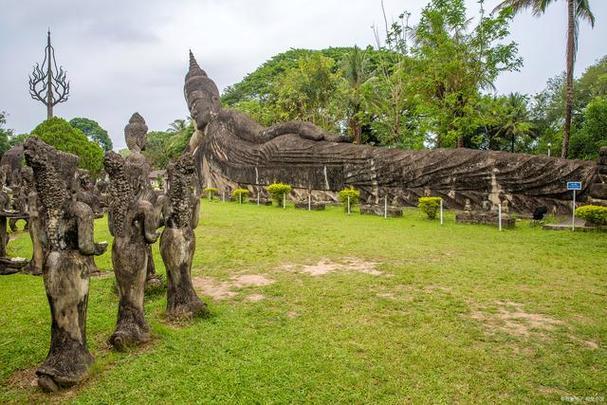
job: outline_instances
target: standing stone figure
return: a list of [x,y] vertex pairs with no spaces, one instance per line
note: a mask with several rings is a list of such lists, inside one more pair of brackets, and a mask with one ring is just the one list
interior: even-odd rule
[[110,151],[105,156],[104,165],[110,179],[110,197],[108,213],[109,229],[114,238],[112,246],[112,261],[116,278],[118,291],[120,300],[116,330],[109,339],[109,343],[119,350],[123,350],[127,347],[147,342],[150,338],[149,327],[144,317],[144,291],[148,258],[148,246],[156,241],[158,235],[156,231],[158,220],[153,208],[149,201],[143,199],[143,190],[139,185],[141,179],[132,175],[139,169],[136,165],[130,165],[117,153]]
[[44,254],[42,243],[40,239],[42,232],[42,225],[39,218],[39,207],[38,194],[35,188],[35,183],[32,168],[28,166],[24,166],[21,173],[23,182],[25,186],[22,192],[26,200],[25,211],[28,215],[27,228],[29,232],[32,245],[32,258],[24,270],[26,272],[35,275],[41,275],[43,270]]
[[93,213],[90,207],[74,199],[70,187],[74,177],[78,160],[76,156],[58,151],[33,136],[25,142],[25,161],[33,170],[38,198],[40,204],[38,221],[44,256],[43,277],[52,317],[50,350],[46,359],[36,372],[39,386],[45,390],[52,391],[79,383],[86,375],[93,358],[87,348],[86,339],[86,322],[89,282],[89,277],[86,257],[103,253],[108,245],[94,243],[93,224]]
[[[151,171],[151,166],[145,157],[141,152],[145,149],[148,128],[142,116],[136,112],[131,117],[125,129],[125,141],[130,152],[126,159],[127,164],[134,168],[130,174],[134,179],[134,184],[141,188],[142,199],[146,200],[156,207],[158,207],[157,214],[159,217],[161,206],[157,200],[158,198],[149,181],[149,175]],[[155,266],[151,249],[151,245],[146,245],[147,253],[146,285],[154,287],[160,286],[161,282],[155,271]]]
[[160,238],[160,251],[168,274],[167,313],[172,318],[188,318],[209,313],[206,305],[199,299],[194,290],[191,277],[191,269],[195,246],[194,230],[198,224],[200,199],[194,190],[195,167],[192,155],[187,152],[168,167],[168,197],[165,207],[165,226]]

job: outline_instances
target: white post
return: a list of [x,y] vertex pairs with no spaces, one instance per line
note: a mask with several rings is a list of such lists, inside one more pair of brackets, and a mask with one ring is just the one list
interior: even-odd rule
[[387,194],[384,198],[384,217],[386,220],[388,216],[387,209],[388,209]]
[[575,219],[576,201],[576,190],[573,190],[573,194],[572,211],[572,231],[575,231]]
[[311,194],[309,191],[308,198],[308,211],[311,211]]
[[286,208],[286,193],[283,193],[283,209]]
[[222,191],[222,202],[225,202],[225,191]]
[[499,231],[502,231],[502,206],[501,201],[498,205],[498,225]]
[[442,225],[444,224],[443,207],[443,201],[441,197],[440,202],[440,224]]
[[349,216],[351,212],[350,197],[351,196],[348,196],[347,205],[347,212]]
[[259,207],[260,203],[260,193],[258,190],[257,197],[257,204]]
[[239,204],[242,204],[242,193],[239,193]]

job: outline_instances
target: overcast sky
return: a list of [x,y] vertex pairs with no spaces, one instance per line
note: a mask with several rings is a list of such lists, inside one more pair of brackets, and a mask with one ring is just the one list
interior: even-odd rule
[[[201,65],[222,89],[237,82],[273,55],[291,48],[321,49],[331,46],[364,46],[375,43],[370,26],[383,22],[379,0],[195,0],[188,1],[144,0],[52,0],[0,0],[0,109],[8,112],[8,126],[20,133],[29,132],[47,116],[44,105],[31,99],[28,93],[28,76],[35,62],[42,62],[47,26],[51,29],[58,64],[65,66],[71,85],[70,100],[55,107],[55,115],[70,119],[78,116],[92,118],[108,130],[117,150],[124,146],[123,128],[135,110],[143,115],[151,130],[164,130],[175,118],[185,118],[188,114],[182,91],[183,78],[187,68],[187,52],[191,47]],[[512,39],[519,43],[519,52],[525,61],[521,71],[502,75],[497,82],[498,93],[520,92],[535,93],[542,89],[546,80],[564,69],[566,16],[565,1],[557,1],[541,19],[523,13],[518,15],[511,27]],[[593,31],[585,23],[580,30],[580,45],[576,68],[577,75],[600,57],[607,54],[607,0],[590,0],[597,22]],[[421,10],[428,0],[385,0],[387,15],[395,17],[404,10],[412,12],[412,24],[417,22]],[[490,10],[499,0],[486,0],[486,8]],[[477,0],[467,0],[471,10],[477,10]]]

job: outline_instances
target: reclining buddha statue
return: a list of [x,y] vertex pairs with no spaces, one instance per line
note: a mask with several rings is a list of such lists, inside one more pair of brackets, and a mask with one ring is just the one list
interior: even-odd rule
[[506,199],[514,212],[529,213],[540,205],[563,212],[571,208],[571,195],[566,188],[566,181],[581,181],[584,187],[578,194],[579,199],[607,203],[607,186],[596,162],[562,159],[553,157],[495,151],[472,150],[463,148],[423,150],[416,151],[352,144],[343,136],[330,134],[311,123],[292,121],[264,127],[242,112],[222,108],[218,88],[190,53],[189,70],[185,76],[184,94],[196,129],[188,147],[195,158],[200,186],[215,187],[222,190],[246,187],[255,194],[262,193],[266,185],[279,181],[290,184],[295,198],[306,198],[310,194],[314,200],[335,200],[337,192],[345,187],[354,187],[361,191],[361,202],[369,204],[383,204],[385,197],[390,204],[399,206],[416,205],[419,197],[429,195],[443,197],[446,207],[462,209],[468,199],[474,207],[489,204],[494,207]]

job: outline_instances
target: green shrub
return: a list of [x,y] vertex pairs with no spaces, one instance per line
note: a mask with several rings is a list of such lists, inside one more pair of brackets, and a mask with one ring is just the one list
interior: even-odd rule
[[211,200],[215,197],[213,196],[218,193],[218,189],[213,187],[207,187],[202,191],[206,194],[207,194],[209,200]]
[[71,153],[76,155],[80,158],[79,163],[79,167],[87,170],[94,176],[100,174],[103,169],[103,165],[104,151],[97,143],[89,141],[85,134],[79,129],[72,127],[66,120],[57,117],[53,117],[41,123],[33,130],[31,135],[35,135],[43,141],[61,151]]
[[292,188],[290,185],[282,183],[274,183],[266,187],[266,189],[271,196],[274,201],[276,202],[278,207],[281,207],[285,198],[285,196],[291,192]]
[[425,213],[430,220],[435,219],[440,207],[440,203],[441,199],[440,197],[420,197],[418,201],[419,202],[418,207],[421,211]]
[[607,225],[607,207],[592,205],[586,205],[576,209],[576,215],[581,218],[586,220],[587,223],[591,225]]
[[249,193],[249,189],[239,188],[236,189],[232,191],[232,196],[233,198],[241,203],[247,201]]
[[360,197],[360,191],[352,187],[347,187],[338,192],[338,197],[340,202],[344,205],[344,209],[348,210],[347,209],[348,199],[349,196],[350,202],[350,207],[351,207],[359,203]]

